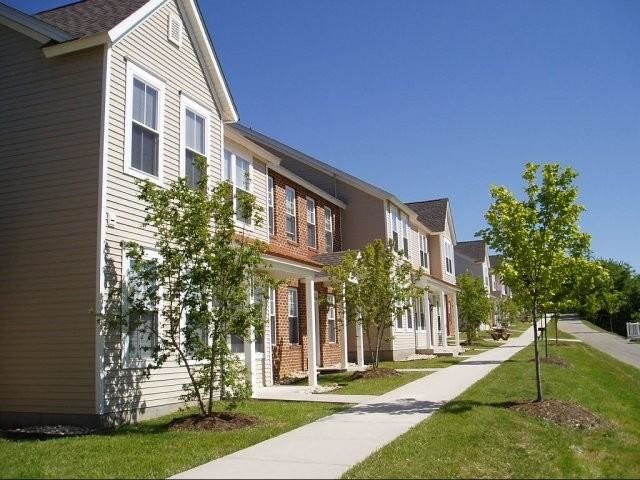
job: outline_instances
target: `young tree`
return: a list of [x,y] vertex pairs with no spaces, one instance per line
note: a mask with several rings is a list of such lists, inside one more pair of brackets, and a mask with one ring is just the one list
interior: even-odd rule
[[499,305],[500,319],[501,325],[505,327],[513,326],[512,325],[519,320],[522,320],[524,316],[521,305],[518,302],[516,298],[504,298],[496,300]]
[[484,285],[482,279],[475,277],[468,273],[465,273],[457,277],[457,284],[461,291],[457,294],[458,313],[463,329],[467,335],[467,344],[471,345],[477,334],[477,332],[481,325],[488,322],[493,309],[493,304],[491,300],[488,296]]
[[369,353],[373,363],[373,369],[378,368],[380,349],[386,333],[392,326],[397,317],[409,312],[413,299],[424,293],[424,289],[416,286],[419,275],[412,267],[410,263],[396,253],[392,245],[388,245],[378,239],[367,245],[359,252],[347,251],[339,264],[326,269],[336,295],[337,305],[346,304],[349,319],[361,324],[366,335]]
[[117,289],[126,301],[121,313],[106,316],[108,327],[124,330],[138,339],[138,354],[148,358],[150,368],[158,368],[171,358],[183,365],[190,379],[183,387],[185,401],[196,401],[202,415],[212,415],[215,391],[222,397],[240,398],[251,393],[244,367],[230,350],[228,340],[231,335],[246,337],[262,330],[265,319],[262,293],[273,282],[266,271],[262,258],[265,245],[236,232],[235,217],[237,212],[258,226],[262,221],[261,209],[256,205],[254,197],[247,195],[234,197],[232,186],[226,182],[218,185],[209,191],[204,158],[197,158],[197,164],[202,176],[195,186],[190,186],[184,177],[164,188],[147,181],[141,182],[139,198],[146,203],[145,227],[151,227],[155,233],[155,258],[149,258],[142,246],[131,242],[124,245],[131,265],[127,276]]
[[565,257],[582,258],[589,252],[590,236],[580,231],[578,220],[585,207],[577,203],[578,190],[573,182],[577,175],[573,169],[554,164],[539,165],[528,163],[522,176],[525,184],[525,198],[521,200],[504,186],[493,186],[490,193],[494,201],[485,216],[488,227],[478,232],[488,245],[503,256],[503,263],[495,269],[519,298],[523,299],[526,308],[533,319],[537,400],[543,399],[537,336],[538,331],[537,322],[541,307],[551,298],[561,282],[564,274],[562,267]]

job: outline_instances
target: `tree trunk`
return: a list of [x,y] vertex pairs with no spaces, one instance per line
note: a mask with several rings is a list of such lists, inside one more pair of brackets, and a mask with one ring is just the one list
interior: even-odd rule
[[368,325],[366,331],[367,338],[368,348],[373,366],[374,369],[377,368],[377,364],[376,360],[377,356],[374,354],[375,350],[374,349],[373,342],[371,341],[370,332],[370,325]]
[[532,311],[533,315],[534,337],[535,366],[536,375],[536,379],[537,397],[536,401],[540,402],[544,400],[543,399],[541,379],[540,362],[538,348],[538,342],[537,317],[537,312],[536,303],[534,302]]
[[379,328],[378,330],[378,334],[376,340],[376,352],[375,363],[377,369],[379,365],[379,357],[381,344],[384,336],[384,329]]
[[556,313],[555,318],[555,339],[556,347],[558,344],[558,327],[559,317]]
[[544,314],[544,331],[545,351],[545,357],[548,357],[548,343],[547,326],[547,322],[546,311]]

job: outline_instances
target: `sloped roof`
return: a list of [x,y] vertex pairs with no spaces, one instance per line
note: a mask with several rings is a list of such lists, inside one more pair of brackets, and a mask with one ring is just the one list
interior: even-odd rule
[[502,263],[502,256],[500,255],[490,255],[489,257],[490,267],[492,268],[498,266]]
[[76,39],[90,36],[100,32],[109,31],[123,21],[148,2],[148,0],[83,0],[37,13],[33,16],[68,33]]
[[486,248],[486,243],[482,240],[474,240],[470,241],[458,242],[455,247],[455,252],[460,253],[471,259],[476,262],[481,262],[485,260]]
[[322,264],[326,266],[328,265],[332,266],[337,265],[341,262],[342,258],[347,251],[338,251],[340,252],[325,253],[316,255],[313,259],[317,262]]
[[449,201],[447,197],[439,199],[416,202],[408,202],[405,204],[418,214],[418,218],[426,227],[435,232],[442,232],[445,230],[447,214],[447,208]]

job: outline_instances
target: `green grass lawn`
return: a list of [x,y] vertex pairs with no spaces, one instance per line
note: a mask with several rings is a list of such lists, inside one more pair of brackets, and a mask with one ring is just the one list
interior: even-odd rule
[[612,423],[612,428],[589,431],[578,431],[558,426],[503,408],[506,402],[535,399],[533,347],[529,346],[428,419],[347,472],[345,478],[445,478],[449,477],[546,478],[640,478],[640,370],[620,362],[584,344],[564,342],[561,346],[550,345],[550,353],[567,359],[573,366],[566,368],[550,364],[542,364],[544,392],[547,399],[559,399],[576,402]]
[[352,395],[381,395],[412,381],[416,380],[425,376],[428,372],[403,372],[398,376],[370,379],[351,379],[353,372],[344,372],[346,373],[324,374],[319,375],[319,381],[320,385],[335,384],[341,385],[339,389],[326,393]]
[[[548,341],[555,340],[556,336],[556,322],[553,320],[547,323],[547,329]],[[558,338],[573,339],[575,337],[565,332],[558,328]]]
[[70,438],[41,441],[21,441],[0,439],[0,478],[164,478],[257,443],[322,417],[344,409],[345,405],[308,402],[252,401],[242,403],[236,410],[261,417],[262,425],[226,432],[211,432],[167,431],[167,424],[179,414],[164,417],[121,428],[109,433]]

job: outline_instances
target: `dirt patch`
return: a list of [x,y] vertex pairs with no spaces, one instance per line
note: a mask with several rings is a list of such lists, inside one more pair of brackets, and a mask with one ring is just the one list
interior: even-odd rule
[[204,430],[227,431],[254,426],[260,424],[260,419],[254,416],[241,413],[229,412],[217,412],[209,416],[193,415],[173,420],[169,425],[169,430],[177,431],[186,430]]
[[555,356],[550,356],[546,357],[541,357],[540,359],[541,363],[548,364],[550,364],[560,366],[564,368],[570,368],[573,366],[570,362],[565,359],[561,357]]
[[523,414],[538,417],[557,425],[579,430],[590,430],[598,428],[605,428],[610,426],[610,424],[582,407],[574,403],[558,400],[549,400],[541,402],[521,403],[510,406],[509,408]]
[[370,369],[363,371],[357,371],[352,374],[352,379],[356,380],[359,379],[369,379],[384,378],[393,377],[401,375],[401,373],[394,369],[386,368],[380,368],[375,369]]
[[67,425],[45,425],[43,426],[34,426],[24,427],[6,430],[0,430],[0,437],[22,440],[44,440],[58,438],[87,435],[92,434],[98,431],[90,428]]

